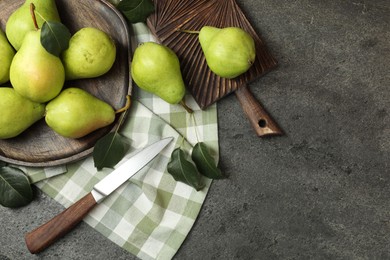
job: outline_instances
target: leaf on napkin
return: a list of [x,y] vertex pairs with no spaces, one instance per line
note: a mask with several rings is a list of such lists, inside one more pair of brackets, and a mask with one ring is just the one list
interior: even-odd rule
[[194,188],[198,191],[202,189],[205,185],[202,181],[202,177],[197,170],[194,164],[190,161],[186,159],[186,156],[183,150],[177,147],[172,153],[171,157],[171,161],[169,162],[167,167],[168,173],[170,173],[176,181],[179,181],[185,183],[190,186]]
[[198,142],[194,147],[191,155],[192,159],[195,163],[197,168],[201,174],[209,178],[214,179],[220,179],[225,178],[221,171],[216,165],[214,160],[210,153],[208,148],[205,143],[201,142]]
[[149,15],[153,13],[155,9],[154,10],[154,5],[152,1],[150,0],[123,0],[119,2],[119,4],[115,7],[123,13],[129,22],[132,23],[145,22]]
[[58,57],[61,53],[63,51],[67,49],[69,45],[69,41],[71,37],[71,34],[68,29],[65,25],[59,22],[50,21],[46,21],[42,26],[41,31],[41,43],[44,48],[50,53]]
[[0,204],[5,207],[15,208],[27,205],[33,200],[33,194],[32,190],[31,185],[27,177],[22,170],[13,167],[7,166],[2,166],[0,169]]
[[125,155],[129,147],[128,139],[124,137],[117,132],[111,132],[98,140],[94,146],[93,155],[94,164],[97,169],[100,170],[105,167],[109,168],[113,168]]

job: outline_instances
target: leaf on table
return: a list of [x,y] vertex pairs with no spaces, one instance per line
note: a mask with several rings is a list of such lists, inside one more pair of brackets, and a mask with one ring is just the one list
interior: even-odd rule
[[177,147],[172,153],[171,160],[168,164],[167,170],[173,177],[177,181],[183,182],[199,191],[205,186],[202,180],[202,177],[197,170],[194,164],[190,161],[186,159],[186,156],[183,150]]
[[216,165],[214,158],[212,157],[208,148],[205,143],[201,142],[198,142],[194,147],[191,155],[192,159],[195,163],[197,168],[201,174],[209,178],[214,179],[220,179],[225,178],[221,171]]
[[71,37],[71,34],[68,29],[65,25],[59,22],[50,21],[46,21],[42,26],[41,31],[41,43],[44,48],[50,53],[58,57],[61,53],[63,51],[67,49],[69,45],[69,41]]
[[124,157],[126,153],[129,148],[129,144],[128,139],[122,136],[117,132],[111,132],[98,140],[94,146],[93,155],[94,164],[97,169],[100,170],[105,167],[112,168]]
[[33,200],[33,194],[32,190],[31,185],[27,177],[22,170],[9,166],[4,166],[0,168],[0,204],[5,207],[15,208],[27,205]]
[[123,13],[129,22],[132,23],[145,22],[149,15],[153,13],[155,9],[154,6],[153,2],[150,0],[123,0],[119,2],[119,4],[115,7]]

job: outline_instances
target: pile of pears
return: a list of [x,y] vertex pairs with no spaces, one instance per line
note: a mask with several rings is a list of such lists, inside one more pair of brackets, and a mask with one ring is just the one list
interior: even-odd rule
[[54,0],[28,0],[11,14],[6,23],[5,33],[0,30],[0,107],[1,114],[0,121],[0,139],[6,139],[16,137],[40,119],[45,118],[47,125],[60,135],[70,138],[79,138],[110,124],[115,120],[115,112],[111,105],[101,100],[82,89],[64,85],[71,80],[98,77],[108,72],[114,64],[116,57],[116,46],[114,41],[108,34],[101,30],[93,27],[82,28],[71,36],[66,50],[62,51],[58,56],[52,54],[45,49],[41,42],[41,28],[45,21],[61,22],[59,14]]
[[[131,67],[131,74],[134,81],[139,87],[146,91],[154,94],[171,104],[176,104],[180,103],[185,106],[183,100],[185,93],[185,84],[182,77],[179,60],[176,54],[168,47],[158,43],[150,42],[146,42],[139,45],[135,50]],[[203,26],[200,31],[189,31],[183,30],[184,33],[195,33],[199,35],[198,39],[205,57],[206,62],[210,70],[217,75],[223,78],[233,79],[248,71],[255,61],[256,53],[255,42],[251,35],[242,29],[237,27],[232,27],[218,28],[211,26]]]

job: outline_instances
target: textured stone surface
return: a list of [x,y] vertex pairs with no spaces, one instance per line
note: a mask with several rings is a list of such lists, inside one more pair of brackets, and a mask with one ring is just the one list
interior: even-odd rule
[[[214,182],[196,224],[177,254],[175,259],[390,259],[390,159],[390,81],[389,77],[390,59],[390,2],[386,0],[358,1],[316,1],[302,0],[292,1],[238,0],[240,4],[279,62],[278,68],[249,85],[251,90],[286,132],[285,136],[261,139],[257,137],[243,113],[235,96],[231,95],[220,101],[218,107],[220,147],[220,167],[230,178]],[[22,235],[62,209],[56,202],[39,193],[36,200],[27,207],[15,210],[0,208],[0,259],[124,259],[136,259],[83,223],[59,243],[43,252],[39,257],[31,257],[25,247]]]

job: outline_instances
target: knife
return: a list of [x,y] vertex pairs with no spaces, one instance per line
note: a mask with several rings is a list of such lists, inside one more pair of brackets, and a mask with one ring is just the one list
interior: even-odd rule
[[143,149],[122,164],[112,172],[101,180],[93,187],[92,191],[46,223],[30,232],[25,235],[25,240],[28,250],[33,254],[39,253],[50,245],[73,229],[87,214],[91,210],[106,197],[110,194],[135,174],[158,155],[173,139],[172,137],[168,137],[156,142]]

